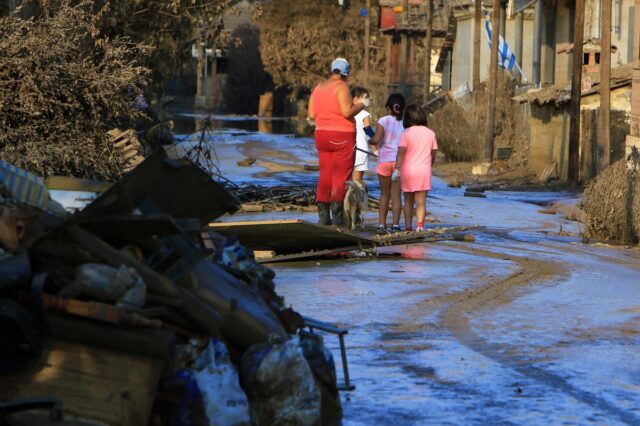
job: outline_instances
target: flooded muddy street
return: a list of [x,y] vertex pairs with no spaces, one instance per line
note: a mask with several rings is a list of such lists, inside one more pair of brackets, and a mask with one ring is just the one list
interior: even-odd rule
[[[426,424],[640,424],[640,250],[633,248],[581,244],[579,234],[581,225],[558,215],[540,214],[540,205],[552,201],[575,202],[580,194],[549,192],[487,192],[487,198],[464,198],[462,189],[449,188],[438,178],[426,206],[437,225],[478,225],[473,243],[443,242],[380,248],[378,257],[304,261],[268,265],[277,272],[276,285],[288,304],[315,319],[336,323],[349,329],[346,339],[351,378],[357,390],[342,393],[345,425]],[[221,169],[235,180],[267,185],[285,182],[314,182],[315,173],[302,171],[300,166],[316,162],[312,139],[253,133],[232,137],[220,132],[215,142]],[[253,154],[279,151],[283,154],[267,156],[250,169],[234,166],[250,149]],[[315,221],[313,213],[274,212],[260,215],[243,215],[250,219],[298,218]],[[336,359],[339,381],[342,375],[337,338],[328,334],[325,339]],[[369,175],[370,192],[376,194],[376,180]],[[376,212],[368,212],[367,222],[375,222]]]

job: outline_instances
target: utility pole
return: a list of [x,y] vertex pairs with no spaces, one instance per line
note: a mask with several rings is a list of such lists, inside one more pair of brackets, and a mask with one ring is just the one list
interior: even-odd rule
[[626,136],[625,145],[625,156],[627,159],[627,167],[630,171],[635,167],[632,158],[634,148],[640,149],[640,0],[635,0],[634,4],[635,8],[634,19],[633,58],[631,110],[630,134]]
[[407,75],[408,43],[408,29],[409,17],[408,12],[409,4],[408,0],[403,0],[403,25],[401,29],[400,60],[400,93],[406,98],[408,98],[407,87]]
[[500,37],[501,35],[505,41],[506,39],[506,9],[507,1],[505,0],[501,0],[500,7]]
[[570,130],[569,147],[568,170],[568,178],[571,183],[577,184],[579,180],[579,155],[580,133],[580,114],[581,96],[583,53],[584,23],[584,0],[575,0],[575,10],[574,33],[572,63],[571,107],[570,108]]
[[[514,52],[516,56],[516,60],[521,69],[522,68],[523,40],[523,11],[516,14],[515,27],[515,41]],[[519,74],[519,79],[523,77]]]
[[485,161],[492,164],[493,158],[493,148],[495,120],[496,96],[498,61],[499,33],[500,7],[500,0],[493,0],[492,15],[492,26],[491,49],[489,75],[489,90],[488,95],[489,106],[487,122],[487,127],[485,145]]
[[474,20],[473,57],[473,71],[472,82],[474,92],[479,87],[480,81],[480,52],[481,46],[480,42],[481,26],[482,4],[481,0],[475,0]]
[[431,83],[431,63],[432,41],[433,19],[434,9],[433,0],[428,0],[428,15],[426,32],[425,53],[425,76],[424,89],[423,104],[426,104],[429,99],[430,95]]
[[542,39],[542,21],[543,5],[542,0],[537,0],[535,5],[534,18],[534,26],[533,49],[533,74],[532,76],[534,84],[539,84],[541,81],[541,61]]
[[369,80],[370,41],[370,16],[371,0],[365,0],[364,38],[364,71],[365,81],[368,86]]
[[599,129],[599,147],[602,152],[601,161],[598,165],[598,171],[604,170],[610,163],[610,86],[611,64],[611,0],[601,0],[602,4],[601,37],[600,76],[600,109],[601,117]]

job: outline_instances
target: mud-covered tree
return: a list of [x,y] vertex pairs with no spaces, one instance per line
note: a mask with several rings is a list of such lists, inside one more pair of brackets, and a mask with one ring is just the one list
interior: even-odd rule
[[130,126],[139,116],[132,103],[137,89],[148,84],[149,71],[138,62],[150,52],[148,48],[121,37],[105,38],[95,24],[94,16],[83,7],[63,7],[50,16],[26,20],[17,16],[0,18],[0,158],[13,164],[44,176],[59,175],[104,179],[112,179],[120,176],[122,160],[105,138],[105,131],[117,126]]
[[[279,86],[289,86],[298,94],[307,92],[320,80],[327,77],[331,61],[337,56],[342,56],[348,59],[352,65],[353,74],[350,80],[356,82],[362,78],[364,48],[363,44],[364,30],[364,23],[360,13],[363,2],[347,2],[347,6],[341,8],[336,0],[320,0],[311,2],[294,0],[271,0],[262,2],[261,16],[257,19],[261,26],[260,51],[265,68],[273,77],[274,83]],[[372,44],[379,44],[380,49],[372,49],[370,67],[373,82],[381,79],[384,73],[382,64],[384,52],[380,40],[373,37]],[[376,11],[377,1],[373,1],[372,12]],[[371,26],[375,26],[376,18],[372,15]]]
[[232,0],[96,0],[88,2],[84,0],[18,0],[20,14],[23,18],[51,16],[66,5],[74,6],[82,3],[91,15],[95,29],[103,37],[126,37],[135,43],[143,44],[151,48],[148,54],[138,58],[141,64],[152,70],[151,80],[156,93],[161,93],[164,83],[176,74],[179,67],[191,57],[191,46],[198,40],[210,46],[215,39],[221,36],[222,24],[220,18],[224,9]]

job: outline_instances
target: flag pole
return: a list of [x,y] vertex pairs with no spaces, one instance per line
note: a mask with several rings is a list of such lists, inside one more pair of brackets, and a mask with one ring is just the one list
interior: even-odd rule
[[522,77],[523,82],[526,83],[528,82],[525,74],[524,73],[524,72],[520,66],[517,61],[517,57],[516,56],[516,60],[515,64],[514,64],[518,71]]

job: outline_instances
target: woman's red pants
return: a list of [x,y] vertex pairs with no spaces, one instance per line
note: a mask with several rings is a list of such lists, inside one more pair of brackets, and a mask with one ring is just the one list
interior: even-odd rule
[[355,132],[348,132],[324,130],[315,130],[315,143],[319,157],[319,178],[316,193],[316,198],[318,202],[343,202],[346,192],[345,183],[351,176],[352,170],[354,165],[355,155],[354,147],[356,142],[356,136]]

